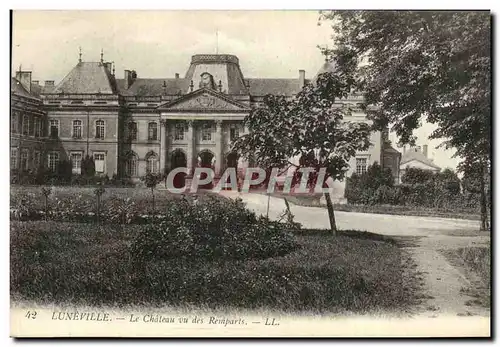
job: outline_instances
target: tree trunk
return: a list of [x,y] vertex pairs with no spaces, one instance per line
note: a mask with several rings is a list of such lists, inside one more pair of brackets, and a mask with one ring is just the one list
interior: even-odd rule
[[487,209],[487,201],[485,189],[486,189],[485,180],[485,175],[484,166],[483,166],[481,171],[480,184],[480,203],[481,223],[480,230],[483,231],[489,230],[488,216]]
[[270,200],[270,194],[268,193],[267,207],[266,218],[269,218],[269,214]]
[[152,210],[153,220],[155,217],[155,198],[153,188],[151,188],[152,196]]
[[100,224],[100,197],[98,194],[97,199],[97,211],[96,216],[97,224]]
[[48,205],[48,197],[46,194],[45,199],[45,221],[49,220],[48,219],[48,210],[49,212]]
[[335,235],[337,231],[336,223],[333,205],[331,199],[330,194],[329,192],[325,192],[324,194],[327,206],[328,213],[329,217],[331,231],[333,235]]

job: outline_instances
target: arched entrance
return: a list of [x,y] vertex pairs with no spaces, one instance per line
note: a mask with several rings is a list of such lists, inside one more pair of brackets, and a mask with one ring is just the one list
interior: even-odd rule
[[236,152],[230,152],[226,157],[226,168],[235,168],[237,171],[238,163],[238,156]]
[[[238,178],[238,162],[239,158],[236,152],[231,152],[226,155],[226,160],[225,164],[226,170],[230,168],[234,168],[237,176]],[[231,185],[227,185],[222,189],[226,190],[230,190]],[[230,182],[230,177],[229,175],[224,183],[229,184]]]
[[[207,150],[203,150],[198,153],[198,158],[197,156],[198,161],[197,166],[200,167],[206,168],[210,168],[214,171],[215,156],[211,151]],[[213,182],[204,185],[200,185],[199,188],[204,189],[212,189],[213,187]],[[204,173],[203,172],[200,176],[200,180],[206,178],[208,174]]]
[[[171,155],[171,162],[170,160],[171,165],[170,166],[171,170],[175,169],[179,167],[187,167],[187,161],[185,153],[182,150],[178,149],[174,151],[173,151]],[[185,186],[186,174],[182,172],[177,174],[176,174],[173,181],[174,188],[182,188]]]

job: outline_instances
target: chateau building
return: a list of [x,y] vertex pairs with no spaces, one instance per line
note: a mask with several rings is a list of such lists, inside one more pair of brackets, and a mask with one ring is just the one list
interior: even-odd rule
[[[162,172],[181,166],[187,167],[190,171],[197,166],[212,166],[218,176],[228,167],[246,168],[247,164],[230,152],[230,145],[234,139],[248,131],[241,122],[251,110],[259,105],[267,94],[284,95],[291,98],[310,80],[306,79],[304,70],[299,70],[297,78],[245,78],[240,68],[239,60],[235,55],[221,54],[199,54],[193,56],[184,78],[177,74],[172,78],[141,78],[139,70],[125,70],[122,78],[116,77],[113,63],[104,61],[102,54],[99,62],[85,62],[80,59],[70,72],[58,84],[46,80],[43,86],[37,81],[31,81],[31,72],[19,71],[12,80],[11,149],[11,168],[27,169],[36,167],[41,160],[51,169],[55,169],[61,160],[71,160],[74,174],[80,173],[81,160],[88,154],[94,158],[97,174],[112,176],[116,175],[137,178],[148,172]],[[374,132],[371,139],[372,145],[368,151],[357,154],[351,163],[351,172],[363,173],[369,165],[375,162],[383,162],[385,158],[399,157],[399,152],[394,153],[386,148],[384,132]],[[352,120],[366,122],[366,115],[360,110],[353,113]],[[362,95],[353,95],[343,102],[355,104],[361,102]],[[327,61],[316,75],[334,68]],[[397,172],[400,164],[395,162],[389,166]]]

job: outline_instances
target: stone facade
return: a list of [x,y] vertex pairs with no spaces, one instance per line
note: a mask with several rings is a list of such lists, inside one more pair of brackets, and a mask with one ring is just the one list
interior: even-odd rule
[[35,169],[44,163],[45,154],[45,139],[47,119],[46,114],[43,110],[42,101],[31,93],[31,72],[16,72],[16,78],[11,78],[11,104],[10,127],[10,165],[11,169],[26,171]]
[[[230,154],[231,141],[248,131],[243,125],[243,120],[253,108],[259,106],[266,94],[280,94],[291,98],[308,82],[304,70],[300,70],[297,79],[271,78],[244,78],[237,57],[233,55],[195,54],[183,79],[177,73],[174,78],[140,78],[135,70],[125,70],[123,79],[116,78],[113,63],[106,62],[101,58],[101,62],[84,62],[80,60],[62,81],[55,85],[53,81],[48,81],[42,86],[30,80],[32,75],[24,76],[26,84],[31,86],[29,93],[37,104],[37,111],[43,119],[45,131],[39,143],[44,143],[44,159],[47,166],[50,155],[58,155],[59,160],[66,159],[74,160],[90,155],[94,157],[98,174],[113,176],[126,176],[137,179],[148,171],[164,172],[179,166],[186,166],[190,171],[197,166],[211,166],[219,176],[228,165],[243,168],[248,165]],[[351,161],[351,172],[366,170],[367,166],[376,162],[383,162],[387,155],[382,132],[373,132],[372,137],[372,147],[367,151],[359,154]],[[352,120],[367,122],[365,114],[360,111],[352,114]],[[355,104],[362,100],[362,95],[353,95],[343,102]],[[317,73],[328,71],[334,67],[326,63]],[[79,173],[79,165],[73,163],[74,172]],[[18,111],[13,108],[13,115]]]

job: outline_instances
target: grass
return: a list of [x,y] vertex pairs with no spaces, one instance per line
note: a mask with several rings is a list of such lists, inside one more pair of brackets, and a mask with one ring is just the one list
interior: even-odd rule
[[450,263],[459,268],[462,269],[466,277],[471,283],[471,285],[462,289],[462,292],[474,298],[467,303],[470,305],[477,305],[485,307],[490,307],[491,303],[491,247],[465,247],[461,248],[448,250],[442,250],[442,252],[450,262]]
[[342,232],[336,237],[320,232],[295,236],[302,247],[286,256],[265,259],[208,261],[194,258],[186,260],[169,259],[165,260],[158,259],[143,263],[135,261],[129,247],[133,236],[140,226],[109,226],[105,228],[87,224],[52,222],[11,222],[11,296],[16,299],[34,301],[38,303],[92,306],[111,305],[117,307],[136,305],[156,306],[169,305],[180,307],[191,306],[231,309],[270,309],[288,312],[349,313],[391,312],[397,314],[413,305],[415,298],[412,281],[407,279],[408,273],[401,249],[387,240],[375,239],[368,233],[359,238],[354,231]]
[[[430,217],[451,218],[473,220],[480,220],[480,216],[479,212],[468,209],[463,209],[457,210],[452,208],[448,209],[440,209],[424,207],[414,206],[377,205],[354,205],[345,203],[347,204],[334,204],[334,211],[366,213],[383,214],[396,215],[419,216]],[[286,198],[289,202],[299,206],[314,207],[321,207],[326,208],[326,205],[320,204],[321,194],[296,194],[298,195],[285,194],[281,192],[274,192],[271,196],[281,198]]]

